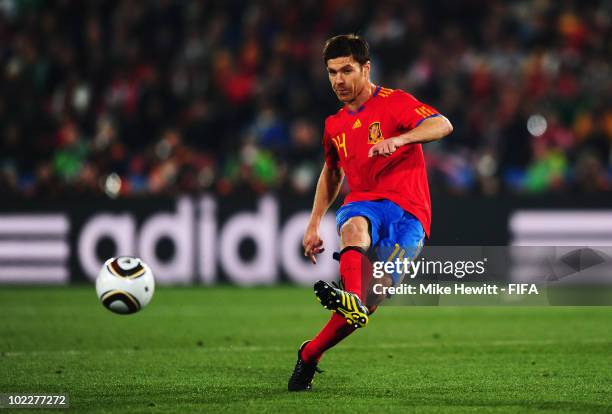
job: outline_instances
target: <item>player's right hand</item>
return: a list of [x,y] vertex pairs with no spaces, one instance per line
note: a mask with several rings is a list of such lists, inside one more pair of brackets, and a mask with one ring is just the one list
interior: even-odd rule
[[323,245],[323,241],[319,235],[318,228],[309,226],[306,231],[303,239],[304,255],[310,258],[311,262],[316,265],[316,255],[322,253],[324,250]]

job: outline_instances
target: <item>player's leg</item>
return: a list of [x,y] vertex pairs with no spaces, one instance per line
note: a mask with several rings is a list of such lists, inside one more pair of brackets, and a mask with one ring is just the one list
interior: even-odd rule
[[[371,275],[371,271],[369,261],[365,253],[371,244],[378,242],[378,228],[381,224],[379,208],[379,202],[355,202],[343,206],[336,212],[337,226],[340,234],[342,250],[339,255],[340,267],[340,276],[344,291],[355,296],[355,300],[347,301],[345,296],[345,302],[356,303],[362,306],[361,299],[365,289],[368,285],[369,279],[363,284],[363,279]],[[307,358],[312,357],[318,359],[324,351],[334,345],[354,331],[354,323],[347,324],[347,320],[341,312],[335,312],[329,322],[323,329],[304,349],[304,353]],[[325,292],[320,283],[326,282],[316,282],[315,289],[319,291],[322,297]],[[334,307],[342,306],[342,292],[335,297],[341,302],[334,302]],[[336,291],[340,290],[328,285],[329,291]],[[320,302],[327,302],[325,296]]]
[[368,249],[371,239],[368,231],[369,227],[368,220],[361,216],[348,217],[340,226],[340,231],[342,251],[340,253],[340,273],[343,289],[339,289],[319,280],[315,285],[315,291],[322,304],[327,308],[334,311],[330,320],[317,335],[314,339],[305,346],[302,352],[303,357],[307,360],[314,359],[318,361],[324,352],[352,333],[356,328],[367,324],[368,318],[368,311],[361,302],[362,288],[362,278],[364,253]]
[[[386,210],[387,216],[385,221],[385,225],[381,227],[381,238],[377,247],[376,252],[379,261],[394,262],[397,260],[410,262],[416,259],[420,253],[424,243],[425,233],[421,224],[413,215],[403,210],[398,206],[390,201],[386,201]],[[367,291],[366,303],[369,308],[375,308],[388,296],[381,294],[375,294],[373,288],[374,284],[379,284],[384,287],[397,286],[402,280],[405,274],[402,272],[387,273],[381,278],[372,278]]]
[[350,217],[340,228],[341,246],[341,250],[339,255],[340,267],[340,276],[344,289],[359,296],[360,300],[364,300],[364,294],[367,286],[363,286],[364,275],[372,270],[368,268],[369,264],[367,252],[371,244],[371,238],[369,232],[369,220],[363,216]]
[[356,215],[360,213],[372,216],[372,202],[363,202],[351,207],[351,215],[343,213],[342,208],[337,215],[343,218],[339,223],[339,231],[341,239],[341,251],[338,256],[340,263],[340,277],[342,284],[342,288],[336,288],[321,280],[314,285],[315,293],[322,305],[340,315],[350,324],[356,327],[362,327],[367,324],[369,311],[363,302],[371,273],[371,266],[367,253],[371,243],[370,228],[370,219],[363,215]]
[[[387,298],[387,295],[382,293],[375,293],[376,291],[380,292],[384,292],[386,288],[395,286],[394,280],[396,279],[393,274],[385,272],[382,277],[378,278],[371,277],[367,289],[365,301],[369,309],[374,310]],[[378,261],[387,262],[393,262],[396,258],[403,259],[405,253],[400,246],[387,236],[380,241],[380,245],[376,248],[375,256]],[[374,285],[378,285],[382,288],[374,289]]]
[[[361,303],[360,298],[362,287],[368,285],[362,283],[361,274],[362,266],[353,259],[353,253],[345,254],[349,252],[359,252],[358,257],[363,256],[361,252],[365,252],[373,239],[377,240],[376,236],[372,237],[372,231],[379,223],[379,219],[369,207],[367,202],[362,203],[353,203],[343,206],[337,213],[337,222],[341,239],[342,250],[340,256],[341,279],[347,294],[357,297],[355,301]],[[318,362],[325,351],[334,346],[357,329],[353,324],[348,324],[346,318],[340,313],[334,312],[328,322],[312,340],[304,343],[298,352],[298,359],[292,376],[289,381],[289,391],[295,391],[309,390]],[[329,289],[337,289],[328,284]],[[339,292],[338,297],[343,294]],[[364,217],[368,217],[367,221]]]
[[[372,278],[368,286],[366,297],[366,304],[371,313],[386,299],[390,298],[390,295],[374,292],[385,292],[385,288],[391,287],[399,285],[405,276],[405,272],[393,272],[386,273],[380,278]],[[417,246],[406,244],[401,245],[397,243],[389,249],[382,249],[387,253],[391,250],[391,255],[385,259],[384,256],[381,256],[381,261],[388,262],[394,262],[397,258],[401,261],[405,260],[409,263],[417,259],[423,245],[423,239],[417,242]],[[382,241],[384,242],[393,241],[388,238]],[[374,285],[379,285],[379,288],[374,289]]]
[[336,214],[337,226],[341,241],[341,250],[338,256],[340,264],[340,278],[345,290],[356,295],[363,301],[371,272],[371,263],[367,254],[370,247],[376,245],[379,239],[379,229],[382,225],[382,218],[385,214],[381,210],[381,203],[377,201],[361,201],[347,204],[341,207]]

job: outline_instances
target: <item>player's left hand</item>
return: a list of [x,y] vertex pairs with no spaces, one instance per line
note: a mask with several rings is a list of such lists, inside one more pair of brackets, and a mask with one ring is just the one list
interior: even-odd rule
[[399,141],[399,137],[395,137],[391,138],[382,140],[384,141],[379,142],[369,149],[368,157],[373,157],[378,155],[388,157],[399,148],[403,144]]

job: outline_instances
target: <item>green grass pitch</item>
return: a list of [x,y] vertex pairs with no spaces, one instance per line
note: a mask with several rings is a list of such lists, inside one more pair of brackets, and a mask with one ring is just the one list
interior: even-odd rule
[[[72,413],[143,413],[294,412],[365,413],[370,412],[437,413],[612,413],[612,308],[468,308],[382,307],[372,318],[369,326],[359,331],[325,355],[319,366],[327,372],[316,375],[313,390],[308,393],[287,393],[286,388],[300,342],[314,335],[330,315],[317,303],[311,290],[291,287],[239,289],[234,287],[160,288],[148,308],[133,316],[112,315],[98,303],[92,286],[60,288],[0,287],[0,393],[69,393]],[[42,413],[43,409],[18,409],[15,413]]]

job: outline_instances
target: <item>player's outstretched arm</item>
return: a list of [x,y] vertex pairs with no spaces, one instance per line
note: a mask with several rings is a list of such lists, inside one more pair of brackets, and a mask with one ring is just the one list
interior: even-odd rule
[[344,176],[342,169],[330,169],[325,163],[322,170],[317,185],[310,220],[303,239],[304,255],[309,257],[313,264],[317,264],[315,255],[320,253],[324,250],[323,246],[323,242],[319,235],[319,228],[321,220],[338,195]]
[[411,144],[432,142],[440,139],[450,134],[453,130],[452,123],[445,117],[440,115],[423,120],[419,126],[399,136],[383,140],[372,147],[369,152],[369,158],[378,155],[387,156],[391,155],[396,149],[404,145]]

